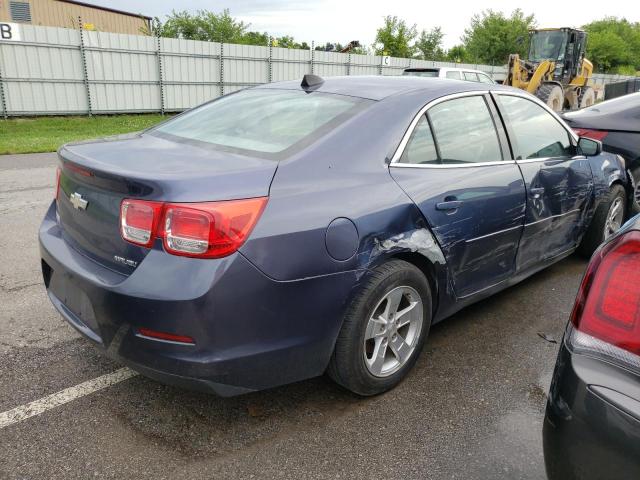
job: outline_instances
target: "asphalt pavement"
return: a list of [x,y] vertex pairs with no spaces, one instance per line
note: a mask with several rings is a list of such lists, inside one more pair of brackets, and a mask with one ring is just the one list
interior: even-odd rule
[[[263,392],[225,399],[165,386],[138,375],[104,384],[104,379],[122,367],[106,359],[60,318],[48,301],[41,279],[36,230],[53,197],[55,154],[0,156],[0,330],[0,479],[107,478],[165,479],[306,478],[543,479],[544,471],[541,444],[541,429],[545,402],[558,345],[541,338],[539,332],[560,341],[586,261],[574,256],[491,298],[466,309],[433,328],[417,366],[397,389],[375,398],[359,399],[323,377]],[[3,413],[17,410],[27,414],[2,426]],[[49,395],[65,390],[66,403],[52,405]],[[32,416],[36,405],[47,405],[41,414]]]

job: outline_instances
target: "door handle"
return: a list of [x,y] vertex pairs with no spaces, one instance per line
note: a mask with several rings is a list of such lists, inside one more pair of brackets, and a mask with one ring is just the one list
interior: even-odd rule
[[536,188],[532,188],[529,190],[530,194],[530,196],[534,198],[534,199],[538,199],[541,198],[545,191],[545,187],[538,187]]
[[456,210],[461,207],[464,202],[462,201],[456,200],[452,200],[450,201],[446,201],[440,202],[436,204],[436,210],[444,211],[455,210]]

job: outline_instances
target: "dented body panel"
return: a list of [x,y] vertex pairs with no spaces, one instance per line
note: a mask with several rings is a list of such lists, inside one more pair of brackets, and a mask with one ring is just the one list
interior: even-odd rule
[[[454,169],[429,169],[391,168],[391,175],[415,202],[429,223],[447,259],[447,265],[452,275],[457,296],[463,297],[500,282],[515,273],[515,259],[522,230],[526,200],[523,180],[517,165],[510,163],[502,165],[493,165]],[[460,207],[450,210],[438,210],[438,203],[458,201]]]
[[593,194],[594,182],[589,160],[583,156],[569,159],[544,159],[532,161],[518,161],[518,165],[522,173],[527,191],[527,203],[524,228],[517,258],[517,271],[526,270],[540,261],[552,258],[577,246],[593,211]]

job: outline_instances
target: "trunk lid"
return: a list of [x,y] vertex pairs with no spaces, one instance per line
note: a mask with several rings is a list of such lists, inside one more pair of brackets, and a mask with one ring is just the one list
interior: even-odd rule
[[119,224],[120,204],[124,198],[139,198],[147,200],[173,202],[197,202],[227,200],[266,196],[277,167],[276,161],[230,153],[176,142],[145,134],[134,134],[96,141],[67,145],[59,151],[61,171],[57,206],[59,218],[65,240],[81,253],[106,267],[124,274],[130,274],[147,254],[148,249],[125,242],[121,237]]

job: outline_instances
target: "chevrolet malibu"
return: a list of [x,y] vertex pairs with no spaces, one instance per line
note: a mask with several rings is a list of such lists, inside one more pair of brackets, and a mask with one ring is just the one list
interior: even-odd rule
[[498,85],[408,77],[305,77],[302,82],[275,83],[240,91],[200,106],[140,134],[67,145],[60,149],[56,195],[39,230],[44,283],[53,305],[71,325],[111,356],[150,377],[174,385],[197,388],[227,396],[268,388],[328,373],[338,383],[360,395],[374,395],[394,387],[415,364],[431,326],[464,307],[508,287],[578,250],[589,253],[621,226],[630,187],[620,157],[602,152],[599,142],[576,136],[555,114],[529,94]]

